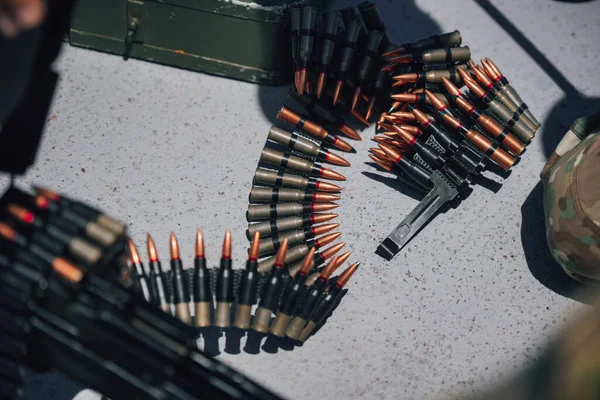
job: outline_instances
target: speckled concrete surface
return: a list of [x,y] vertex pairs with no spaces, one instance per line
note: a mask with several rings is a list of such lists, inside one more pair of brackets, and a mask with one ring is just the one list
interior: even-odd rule
[[[541,206],[532,195],[532,205],[520,209],[536,185],[553,132],[566,131],[552,120],[552,109],[581,114],[600,93],[599,49],[600,3],[568,4],[547,0],[493,1],[574,86],[558,86],[525,51],[474,2],[421,0],[415,5],[412,1],[380,3],[397,43],[415,39],[427,34],[459,28],[475,57],[492,56],[542,122],[551,119],[528,149],[524,157],[497,195],[479,186],[459,208],[439,216],[390,263],[372,253],[379,242],[417,202],[362,174],[376,171],[365,164],[369,140],[355,144],[359,153],[348,157],[354,166],[341,171],[348,176],[339,210],[343,238],[354,253],[350,261],[362,261],[362,270],[349,285],[350,293],[325,327],[302,347],[288,351],[230,354],[223,352],[225,337],[220,338],[221,359],[290,398],[305,399],[318,397],[416,399],[474,393],[505,378],[537,357],[544,343],[574,311],[584,306],[539,282],[531,268],[544,269],[543,245],[538,243],[535,252],[524,256],[524,246],[530,232],[522,221]],[[176,231],[190,267],[194,229],[203,228],[209,257],[216,263],[224,229],[233,229],[235,267],[242,268],[247,241],[245,237],[247,197],[256,163],[270,124],[262,110],[274,111],[284,90],[252,85],[83,50],[66,47],[58,64],[62,79],[36,166],[20,182],[37,182],[92,202],[129,223],[133,239],[141,245],[147,232],[152,232],[162,255],[166,258],[168,232]],[[27,390],[29,399],[69,399],[83,389],[54,375],[31,376]],[[77,398],[98,398],[84,391]],[[335,8],[351,3],[338,1]]]

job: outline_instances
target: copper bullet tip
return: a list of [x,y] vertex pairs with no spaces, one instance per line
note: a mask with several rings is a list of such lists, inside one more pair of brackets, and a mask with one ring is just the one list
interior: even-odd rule
[[311,217],[311,221],[313,224],[317,224],[329,221],[338,217],[338,214],[330,213],[328,214],[313,214]]
[[483,67],[485,73],[492,79],[496,81],[500,79],[500,77],[493,69],[489,63],[485,60],[481,60],[481,63]]
[[196,258],[205,258],[205,249],[203,235],[200,229],[197,229],[196,239],[195,244],[195,248]]
[[60,195],[48,189],[39,186],[33,185],[34,189],[36,193],[45,197],[53,201],[57,201],[60,199]]
[[329,192],[339,192],[343,189],[339,186],[331,183],[318,181],[316,183],[316,188],[318,191]]
[[299,92],[301,91],[299,83],[299,76],[300,74],[298,70],[297,69],[294,73],[294,79],[295,87],[298,93]]
[[400,127],[399,127],[397,131],[398,134],[404,141],[410,145],[411,145],[416,141],[416,137],[406,130]]
[[[395,122],[399,119],[395,116],[390,114],[382,114],[382,119],[386,121]],[[382,125],[383,127],[383,124]]]
[[411,134],[417,136],[422,134],[421,130],[416,126],[412,125],[403,124],[401,125],[396,125],[395,124],[394,129],[396,132],[400,132],[400,130],[403,130],[410,133]]
[[52,263],[53,271],[69,281],[74,282],[80,282],[83,278],[83,272],[76,266],[65,259],[61,257],[55,259]]
[[376,156],[381,159],[383,160],[387,160],[388,158],[388,156],[379,148],[370,148],[369,150]]
[[476,66],[473,70],[473,72],[478,82],[485,86],[489,86],[492,85],[492,82],[488,76],[486,75],[484,70],[480,66]]
[[355,110],[359,97],[361,93],[361,87],[359,86],[358,85],[355,89],[352,100],[351,109],[351,110]]
[[434,107],[439,110],[443,110],[448,107],[445,104],[431,92],[428,90],[424,91],[427,97],[431,102]]
[[334,142],[333,145],[338,149],[343,151],[352,153],[356,153],[356,151],[353,147],[343,140],[338,137]]
[[369,157],[378,165],[385,170],[389,172],[393,171],[392,170],[391,164],[380,159],[376,156],[372,154],[369,154]]
[[376,102],[376,97],[374,94],[369,101],[365,115],[365,119],[368,120],[370,119],[373,113],[375,104]]
[[288,240],[287,238],[283,240],[283,241],[277,252],[275,257],[274,266],[277,268],[284,268],[285,266],[285,258],[287,253],[288,247]]
[[382,56],[382,57],[387,58],[393,56],[398,55],[404,52],[405,51],[404,47],[398,47],[396,48],[383,53]]
[[312,227],[312,231],[315,236],[319,236],[331,231],[337,228],[341,224],[337,223],[332,223],[328,224],[324,224]]
[[128,247],[130,258],[133,264],[140,264],[140,257],[137,249],[133,241],[131,239],[129,240],[128,241]]
[[342,124],[339,128],[340,131],[350,138],[358,141],[362,140],[358,133],[354,129],[349,126],[345,124]]
[[355,263],[349,267],[343,272],[339,276],[336,282],[336,285],[341,288],[345,287],[345,286],[356,271],[360,265],[360,263]]
[[457,68],[456,70],[459,74],[463,80],[463,81],[472,80],[472,78],[469,74],[469,73],[462,69],[461,68]]
[[352,251],[347,251],[339,256],[338,261],[338,262],[340,266],[342,265],[348,260],[352,253]]
[[33,213],[21,206],[13,203],[8,205],[7,208],[8,212],[19,220],[28,224],[32,224],[35,218]]
[[346,244],[346,242],[341,242],[326,249],[321,252],[321,255],[324,260],[328,259],[341,250]]
[[418,98],[419,97],[415,94],[409,93],[402,93],[398,94],[394,94],[390,97],[395,100],[405,103],[413,103],[417,102]]
[[231,234],[230,230],[226,230],[226,231],[223,243],[222,252],[222,258],[228,259],[231,258],[232,248],[232,243]]
[[412,112],[415,117],[416,120],[422,125],[427,125],[432,122],[431,121],[427,116],[425,113],[420,110],[415,108]]
[[391,62],[383,66],[380,70],[380,71],[384,72],[393,70],[399,63],[395,62]]
[[258,260],[258,258],[260,254],[260,233],[257,231],[254,235],[249,252],[249,260],[254,261]]
[[298,93],[301,97],[303,95],[306,81],[306,69],[301,69],[299,72],[298,82],[297,91],[298,89]]
[[444,117],[444,121],[448,123],[454,130],[458,129],[463,125],[458,120],[451,116],[447,114],[444,114],[443,119]]
[[391,116],[399,120],[414,121],[415,119],[414,115],[410,112],[402,111],[392,112]]
[[406,82],[416,82],[418,78],[418,73],[403,73],[405,74],[398,75],[393,77],[394,80]]
[[486,92],[474,81],[469,79],[464,79],[464,81],[466,85],[473,94],[477,97],[481,97],[485,96]]
[[16,231],[5,223],[0,222],[0,236],[1,236],[12,241],[15,237],[16,235]]
[[390,124],[386,122],[387,123],[380,123],[380,129],[384,129],[388,131],[394,131],[393,124],[394,123]]
[[441,78],[444,85],[449,93],[458,97],[462,96],[461,95],[461,93],[459,89],[451,82],[447,79],[447,78],[443,77]]
[[400,64],[401,63],[412,63],[414,60],[414,56],[411,54],[403,54],[401,55],[395,56],[390,58],[389,61],[392,63]]
[[343,86],[343,81],[341,80],[339,80],[336,84],[334,91],[333,98],[333,105],[336,105],[339,99],[340,94]]
[[388,111],[388,113],[391,113],[397,110],[402,108],[404,105],[404,103],[396,101],[397,102],[392,103]]
[[318,99],[320,99],[322,96],[325,86],[326,80],[326,76],[325,72],[321,72],[319,75],[317,85],[317,90],[316,94]]
[[339,196],[328,193],[316,192],[314,192],[312,198],[313,196],[313,201],[316,203],[325,203],[337,201],[341,198]]
[[351,164],[346,160],[340,156],[331,152],[327,152],[325,157],[326,161],[331,162],[329,163],[341,166],[350,166]]
[[180,252],[178,242],[176,237],[174,233],[172,232],[171,231],[170,238],[170,251],[171,259],[174,260],[179,260],[180,258]]
[[313,203],[311,207],[313,212],[323,212],[332,210],[338,207],[339,207],[339,205],[335,203]]
[[310,80],[308,79],[307,78],[305,85],[305,91],[307,95],[311,95],[312,93],[312,84]]
[[346,177],[330,169],[326,168],[322,168],[321,173],[321,177],[332,180],[339,181],[345,181]]
[[158,255],[156,247],[154,242],[153,239],[149,233],[147,235],[147,248],[149,260],[152,262],[157,262],[158,260]]
[[35,203],[37,208],[45,209],[48,208],[49,204],[48,200],[46,197],[39,195],[37,195],[35,199]]
[[339,258],[336,254],[321,272],[319,276],[322,280],[328,280],[336,269],[340,266]]
[[[398,134],[395,130],[393,131],[387,131],[381,132],[385,135],[389,137],[397,137],[398,135]],[[374,137],[375,140],[379,139],[377,138],[379,137]],[[383,137],[382,139],[384,139]]]
[[503,75],[502,73],[492,60],[488,58],[486,58],[486,60],[488,63],[490,67],[499,77],[503,77]]
[[315,240],[315,243],[316,247],[320,248],[332,242],[341,236],[342,232],[338,232],[334,233],[328,234],[319,238]]
[[390,146],[381,143],[377,145],[383,150],[387,157],[391,159],[394,162],[398,162],[402,157],[402,155]]
[[304,257],[298,273],[302,275],[307,276],[314,264],[314,259],[315,249],[313,246],[309,251],[309,253]]

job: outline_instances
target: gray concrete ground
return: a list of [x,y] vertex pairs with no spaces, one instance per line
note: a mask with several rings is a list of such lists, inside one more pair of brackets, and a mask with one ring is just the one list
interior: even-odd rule
[[[492,57],[529,104],[536,116],[546,124],[497,195],[479,186],[459,208],[439,216],[390,263],[373,254],[378,243],[418,202],[363,174],[377,171],[366,164],[369,139],[355,144],[359,153],[348,157],[353,166],[342,171],[347,177],[339,210],[343,238],[354,253],[350,260],[363,263],[360,271],[349,285],[350,293],[325,327],[302,347],[270,353],[261,348],[259,354],[246,353],[234,354],[224,353],[225,337],[219,338],[220,359],[290,398],[385,398],[414,399],[476,393],[488,385],[501,381],[537,358],[545,342],[581,306],[566,289],[545,251],[540,221],[538,174],[553,146],[573,118],[600,105],[590,99],[599,97],[600,2],[573,4],[544,0],[506,0],[493,2],[550,62],[550,66],[523,49],[476,1],[379,2],[397,43],[438,32],[460,29],[475,58]],[[208,257],[216,265],[225,228],[233,230],[235,267],[242,268],[247,245],[245,212],[252,176],[272,118],[286,88],[266,88],[147,63],[66,47],[57,66],[63,76],[36,165],[20,182],[42,184],[98,205],[129,224],[132,237],[142,247],[146,232],[152,232],[164,259],[167,255],[168,232],[176,231],[190,267],[195,228],[201,227],[206,235]],[[70,399],[82,388],[53,374],[30,377],[29,399]],[[79,398],[97,398],[89,391],[79,394]],[[371,128],[362,134],[366,140],[373,134]],[[338,1],[335,8],[350,3]]]

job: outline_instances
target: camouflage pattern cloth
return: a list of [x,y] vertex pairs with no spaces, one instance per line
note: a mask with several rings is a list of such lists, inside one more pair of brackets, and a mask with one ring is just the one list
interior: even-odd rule
[[540,358],[530,367],[521,372],[508,381],[485,394],[474,398],[479,400],[600,400],[600,303],[596,302],[596,306],[586,309],[585,312],[568,325],[554,341],[550,343]]
[[590,116],[576,120],[558,146],[541,173],[541,178],[544,185],[544,205],[548,245],[553,256],[569,276],[584,283],[600,284],[600,112]]

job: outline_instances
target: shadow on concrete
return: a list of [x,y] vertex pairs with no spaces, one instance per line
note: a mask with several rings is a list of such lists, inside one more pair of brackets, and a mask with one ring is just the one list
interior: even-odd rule
[[501,11],[488,0],[474,0],[478,5],[515,40],[517,44],[523,48],[535,63],[539,65],[564,93],[564,97],[553,106],[548,118],[544,121],[537,135],[541,139],[545,155],[548,159],[570,126],[575,119],[588,115],[600,108],[600,99],[594,98],[585,98],[571,83],[543,53],[509,20],[503,15]]
[[[541,140],[545,157],[549,158],[575,119],[588,115],[600,109],[600,98],[588,98],[581,94],[574,86],[557,68],[516,26],[503,15],[499,9],[487,0],[474,0],[479,6],[509,34],[548,75],[564,93],[563,97],[554,104],[546,120],[542,121],[542,125],[537,135]],[[559,294],[585,303],[586,297],[583,293],[586,287],[570,278],[553,258],[547,246],[545,220],[543,208],[543,186],[540,181],[529,195],[522,207],[522,224],[521,233],[523,246],[528,266],[533,276],[545,286]]]
[[535,187],[525,201],[521,208],[522,219],[521,234],[521,238],[528,267],[532,275],[541,283],[549,289],[563,296],[568,297],[574,300],[587,303],[586,299],[587,297],[584,293],[587,287],[571,278],[564,272],[562,268],[553,258],[547,245],[546,234],[545,218],[543,206],[543,186],[540,181]]
[[419,201],[423,198],[426,193],[425,191],[418,190],[415,188],[406,184],[405,182],[398,177],[394,175],[389,175],[390,173],[382,169],[376,164],[368,162],[366,165],[377,168],[379,170],[385,172],[387,176],[367,171],[363,171],[361,174],[377,182],[382,183],[391,188],[415,200]]
[[[376,2],[382,14],[392,40],[396,43],[403,43],[415,41],[423,37],[441,33],[441,28],[429,15],[421,11],[415,3],[415,0],[400,1]],[[280,86],[258,86],[258,100],[261,106],[262,111],[266,118],[273,122],[275,121],[276,115],[284,101],[287,93],[291,87],[291,81],[290,85]],[[346,7],[355,6],[361,2],[357,0],[339,0],[331,2],[329,9],[336,10],[342,9]]]

